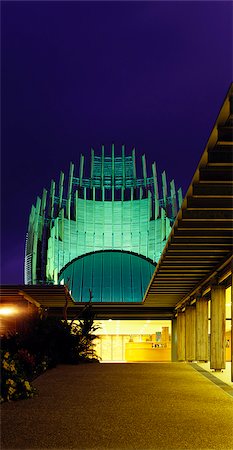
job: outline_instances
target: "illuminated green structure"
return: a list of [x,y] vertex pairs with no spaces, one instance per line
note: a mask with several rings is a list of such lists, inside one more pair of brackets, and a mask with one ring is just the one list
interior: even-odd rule
[[67,184],[64,183],[64,173],[61,172],[58,187],[52,179],[49,196],[44,188],[42,198],[37,198],[36,206],[32,206],[26,242],[25,271],[25,284],[57,284],[61,282],[68,283],[75,301],[88,301],[88,290],[92,289],[93,301],[141,301],[154,269],[163,249],[175,218],[182,201],[181,188],[177,193],[172,179],[168,193],[165,171],[162,175],[161,190],[159,186],[155,163],[152,164],[152,173],[148,178],[145,155],[142,156],[142,165],[141,178],[137,177],[135,149],[130,156],[125,156],[125,149],[122,145],[122,156],[115,156],[114,145],[112,145],[111,156],[106,156],[102,145],[102,156],[96,156],[93,149],[91,153],[91,164],[89,178],[84,175],[84,155],[80,157],[79,174],[71,162]]

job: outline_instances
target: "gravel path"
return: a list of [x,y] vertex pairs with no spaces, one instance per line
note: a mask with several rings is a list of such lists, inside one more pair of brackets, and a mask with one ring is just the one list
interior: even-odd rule
[[233,449],[233,398],[187,364],[183,363],[157,363],[123,364],[88,364],[77,366],[61,366],[49,371],[33,382],[39,391],[39,396],[33,399],[3,404],[1,417],[2,425],[2,449],[80,449],[84,450],[97,449],[133,449],[138,450],[169,449]]

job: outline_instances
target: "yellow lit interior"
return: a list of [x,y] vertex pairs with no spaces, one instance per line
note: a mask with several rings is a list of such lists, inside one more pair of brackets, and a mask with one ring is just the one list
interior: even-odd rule
[[161,321],[155,320],[110,320],[95,321],[100,327],[95,333],[100,337],[95,341],[96,349],[98,355],[102,361],[126,361],[130,362],[135,361],[171,361],[171,320],[165,320]]

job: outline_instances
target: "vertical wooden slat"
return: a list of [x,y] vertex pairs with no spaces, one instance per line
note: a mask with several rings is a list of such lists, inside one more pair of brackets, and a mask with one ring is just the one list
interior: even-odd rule
[[45,214],[46,204],[47,194],[47,190],[45,189],[43,189],[42,199],[41,206],[41,216],[43,217]]
[[170,219],[167,217],[165,219],[165,226],[166,232],[165,230],[166,234],[166,238],[167,240],[169,236],[171,231]]
[[[57,276],[60,271],[60,267],[59,254],[59,218],[58,216],[55,220],[55,224],[56,230],[55,228],[56,234],[55,232],[56,241],[56,245],[57,249],[56,253],[57,261]],[[62,266],[61,267],[62,269]],[[57,280],[58,282],[58,279]]]
[[93,211],[92,209],[93,213],[92,219],[93,227],[93,251],[95,251],[96,247],[95,249],[96,244],[95,233],[96,222],[95,221],[95,210],[96,206],[95,199],[95,188],[93,188]]
[[93,189],[93,185],[94,169],[94,149],[91,148],[91,189]]
[[163,241],[166,237],[166,214],[164,208],[161,208],[161,241]]
[[163,171],[162,176],[162,187],[163,195],[164,207],[167,213],[167,186],[166,173],[167,172]]
[[61,170],[60,174],[59,187],[59,194],[58,207],[59,212],[62,207],[63,192],[64,180],[64,174]]
[[121,211],[120,209],[121,216],[120,225],[121,225],[120,229],[121,237],[120,243],[121,247],[121,251],[123,248],[123,221],[124,217],[123,212],[123,199],[121,196]]
[[79,226],[79,209],[78,211],[79,203],[79,197],[78,189],[75,194],[75,211],[76,218],[75,216],[76,224],[76,234],[77,232],[76,240],[76,244],[77,244],[76,248],[76,252],[79,257]]
[[132,153],[133,169],[133,175],[134,183],[134,187],[136,187],[136,163],[135,154],[135,150],[133,147]]
[[147,241],[146,252],[147,252],[146,256],[149,257],[149,236],[150,224],[150,220],[152,216],[152,195],[150,190],[148,190],[148,208],[147,225]]
[[87,253],[87,210],[86,193],[86,188],[84,188],[84,252]]
[[177,205],[176,196],[175,183],[173,179],[170,183],[170,191],[171,197],[172,213],[172,217],[175,218],[177,214]]
[[136,170],[136,163],[135,154],[135,150],[133,147],[132,154],[133,170],[133,182],[134,188],[131,188],[131,200],[133,199],[134,195],[134,191],[136,192],[137,181]]
[[39,233],[39,239],[42,240],[43,231],[44,225],[45,215],[46,207],[47,191],[48,190],[44,189],[43,190],[41,205],[41,212],[40,210],[41,217],[41,221]]
[[102,149],[101,166],[101,184],[102,196],[102,200],[103,202],[105,198],[105,194],[104,190],[105,192],[104,183],[104,145],[102,145]]
[[182,190],[180,187],[177,192],[178,194],[178,206],[180,210],[183,200]]
[[159,216],[159,195],[158,186],[157,173],[155,161],[152,165],[153,180],[154,184],[154,193],[155,211],[155,218],[156,220]]
[[54,205],[55,189],[55,181],[53,180],[51,181],[50,196],[49,213],[50,218],[53,218],[54,216]]
[[66,215],[68,219],[68,253],[69,261],[71,258],[71,197],[72,193],[73,177],[74,169],[74,165],[71,161],[70,165],[69,174],[68,184],[67,195],[66,214]]
[[122,145],[122,186],[121,195],[122,201],[124,200],[125,192],[125,176],[126,178],[125,169],[125,147],[126,146]]
[[71,161],[70,165],[69,174],[68,184],[67,199],[66,211],[67,217],[70,221],[71,215],[71,199],[72,191],[73,177],[74,169],[74,165]]
[[143,171],[144,187],[148,186],[147,185],[147,173],[146,164],[146,160],[145,153],[142,157],[142,165]]
[[140,187],[140,200],[142,200],[143,196],[143,190],[141,185]]
[[32,261],[32,284],[37,284],[37,260],[38,240],[38,231],[40,214],[41,200],[38,196],[37,199],[35,212],[34,229],[33,238],[33,242]]
[[84,165],[84,157],[81,153],[80,160],[79,175],[79,183],[80,187],[82,187],[83,181]]
[[[141,254],[141,192],[142,190],[140,186],[140,194],[139,209],[139,254]],[[133,207],[133,204],[132,205]]]
[[61,267],[62,267],[65,265],[64,258],[65,254],[64,256],[64,218],[65,214],[64,212],[64,208],[62,208],[59,213],[59,239],[60,237],[59,247],[61,250],[61,256],[59,256],[59,259]]
[[112,175],[111,179],[112,185],[112,202],[114,201],[115,185],[114,187],[115,183],[115,161],[114,148],[114,144],[112,144]]
[[75,215],[76,225],[76,229],[78,229],[78,190],[76,190],[75,195]]
[[34,205],[32,205],[30,214],[29,218],[28,231],[27,250],[28,253],[30,253],[32,252],[33,236],[33,232],[35,216],[35,212],[36,210]]

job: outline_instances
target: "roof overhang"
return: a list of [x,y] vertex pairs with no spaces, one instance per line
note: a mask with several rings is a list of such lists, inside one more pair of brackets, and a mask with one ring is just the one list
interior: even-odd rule
[[208,280],[214,276],[225,276],[225,270],[222,266],[228,265],[228,272],[231,272],[231,258],[233,246],[233,154],[232,119],[233,108],[232,104],[233,86],[231,85],[210,136],[193,178],[176,219],[163,252],[151,280],[143,300],[145,305],[153,305],[157,307],[175,307],[183,302],[187,297],[192,295],[198,288],[207,289]]
[[[43,285],[6,285],[1,287],[1,303],[17,303],[28,302],[41,309],[46,310],[49,315],[64,318],[64,309],[67,304],[67,319],[81,318],[83,310],[88,303],[86,302],[78,303],[74,302],[70,294],[67,290],[65,286],[61,285],[42,286]],[[173,308],[156,308],[139,303],[126,303],[92,302],[92,308],[95,315],[96,319],[145,319],[171,319],[173,315]]]

